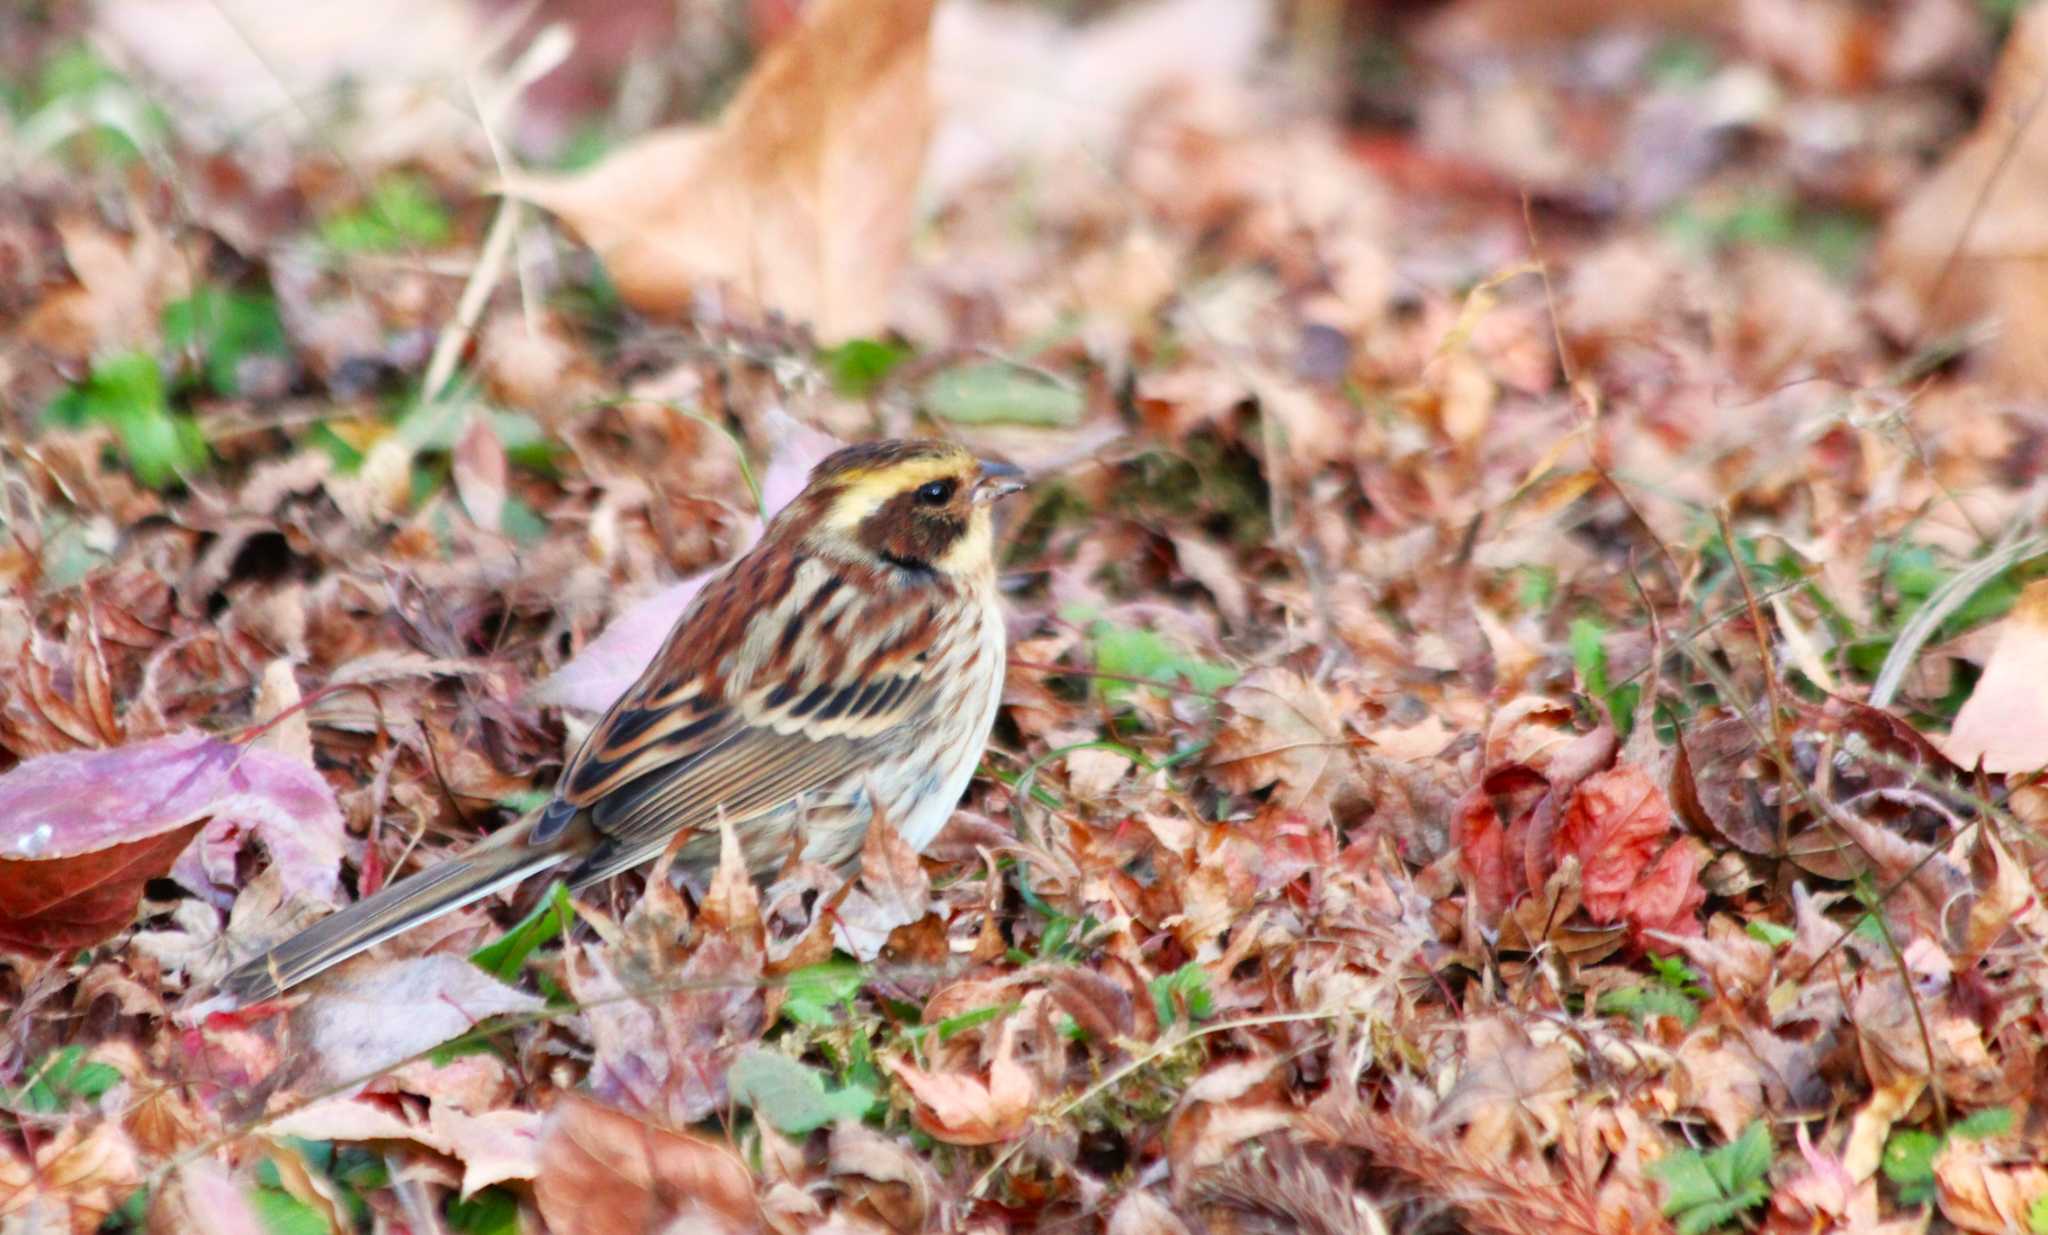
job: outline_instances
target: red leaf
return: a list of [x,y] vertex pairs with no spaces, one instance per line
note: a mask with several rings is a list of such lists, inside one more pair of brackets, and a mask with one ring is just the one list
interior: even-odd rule
[[125,928],[133,918],[147,881],[165,874],[201,826],[197,821],[171,831],[69,857],[44,860],[0,860],[0,946],[45,953],[64,952],[98,943]]
[[1555,838],[1555,854],[1578,856],[1583,870],[1582,893],[1584,907],[1595,922],[1626,922],[1635,930],[1686,930],[1705,894],[1698,882],[1700,855],[1694,846],[1673,846],[1674,816],[1669,802],[1653,781],[1637,767],[1625,765],[1590,776],[1581,782]]
[[1493,767],[1462,799],[1452,820],[1452,844],[1457,850],[1467,886],[1486,917],[1496,919],[1523,890],[1511,853],[1519,854],[1520,845],[1510,846],[1510,831],[1519,838],[1549,785],[1548,779],[1534,769],[1519,763]]

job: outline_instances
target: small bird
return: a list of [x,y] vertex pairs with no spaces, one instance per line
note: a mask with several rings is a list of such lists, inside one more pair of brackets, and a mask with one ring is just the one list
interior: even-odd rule
[[678,862],[701,871],[716,865],[721,817],[729,821],[754,874],[770,873],[791,856],[842,868],[855,862],[876,811],[919,851],[946,823],[972,776],[998,708],[1007,655],[993,560],[992,503],[1024,487],[1017,467],[978,460],[956,443],[893,439],[843,448],[816,465],[803,492],[768,524],[759,543],[700,590],[650,665],[585,738],[545,807],[466,851],[322,920],[227,974],[221,987],[244,1004],[269,998],[405,930],[553,867],[574,888],[649,862],[674,843]]

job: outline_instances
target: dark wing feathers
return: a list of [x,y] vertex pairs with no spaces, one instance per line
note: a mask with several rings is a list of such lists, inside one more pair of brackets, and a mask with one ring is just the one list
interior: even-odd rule
[[[730,574],[705,589],[642,679],[621,698],[588,737],[556,789],[559,804],[585,816],[607,838],[603,866],[624,870],[628,854],[650,856],[680,829],[715,830],[721,812],[736,825],[843,781],[902,743],[903,728],[930,707],[939,690],[932,676],[915,670],[944,634],[936,590],[955,586],[949,581],[811,557],[773,569]],[[835,632],[821,637],[814,624],[830,609]],[[780,586],[772,596],[747,594],[764,583]],[[748,621],[735,623],[734,609],[748,611]]]

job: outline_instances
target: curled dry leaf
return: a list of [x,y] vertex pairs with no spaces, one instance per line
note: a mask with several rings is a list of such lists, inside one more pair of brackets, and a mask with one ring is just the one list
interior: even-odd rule
[[1976,129],[1951,149],[1940,167],[1892,214],[1877,252],[1881,288],[1878,304],[1898,333],[1922,342],[1990,313],[1998,319],[1989,356],[1991,371],[2010,390],[2036,394],[2048,389],[2040,280],[2031,258],[2048,248],[2048,229],[2037,206],[2048,186],[2048,110],[2039,106],[2039,83],[2048,68],[2048,10],[2025,9],[2015,18]]
[[536,1111],[505,1108],[472,1114],[440,1102],[430,1102],[425,1119],[410,1118],[401,1107],[357,1098],[329,1098],[300,1108],[264,1126],[267,1134],[278,1137],[291,1136],[320,1141],[412,1140],[456,1159],[463,1165],[461,1192],[464,1198],[489,1185],[513,1179],[532,1179],[537,1172],[541,1115]]
[[479,411],[472,413],[452,453],[451,466],[456,489],[464,508],[477,526],[488,531],[498,531],[507,495],[508,465],[504,448],[488,417]]
[[462,957],[445,953],[352,965],[319,982],[312,997],[293,1012],[294,1032],[314,1073],[331,1085],[357,1083],[466,1032],[489,1017],[506,1014],[530,1014],[545,1008],[544,1000],[501,983]]
[[639,1235],[654,1231],[689,1231],[712,1235],[755,1231],[760,1223],[750,1171],[729,1150],[711,1141],[652,1125],[578,1095],[564,1094],[550,1113],[543,1128],[535,1193],[543,1219],[551,1229],[594,1235]]
[[1277,785],[1286,805],[1302,808],[1312,802],[1325,809],[1336,809],[1357,799],[1363,786],[1343,722],[1344,709],[1332,695],[1289,669],[1270,667],[1256,669],[1218,696],[1230,711],[1207,757],[1211,775],[1232,792],[1246,792]]
[[885,324],[892,286],[909,248],[914,198],[930,123],[926,67],[933,0],[824,0],[809,11],[801,28],[769,49],[713,128],[654,133],[618,151],[589,171],[566,178],[521,177],[505,188],[557,214],[602,257],[623,299],[645,312],[677,314],[705,293],[728,288],[756,307],[810,324],[822,338],[836,339],[877,335]]
[[2048,1196],[2048,1167],[2033,1163],[2006,1161],[1993,1143],[1969,1137],[1950,1136],[1933,1162],[1937,1198],[1942,1215],[1963,1231],[1993,1233],[2031,1229],[2030,1216],[2041,1197]]
[[865,1199],[898,1230],[929,1230],[934,1219],[941,1216],[941,1182],[932,1167],[903,1142],[851,1120],[838,1123],[831,1131],[828,1168],[845,1189],[851,1180],[866,1180]]
[[182,880],[204,894],[217,882],[232,887],[234,853],[246,835],[260,838],[290,890],[334,904],[343,830],[339,809],[325,780],[309,765],[273,751],[241,747],[202,734],[182,733],[107,751],[64,753],[31,759],[0,778],[0,943],[32,950],[60,950],[94,944],[129,924],[145,882],[176,868]]
[[1638,934],[1653,930],[1695,935],[1700,929],[1696,915],[1706,896],[1698,876],[1705,863],[1704,848],[1675,832],[1672,810],[1663,793],[1640,768],[1625,764],[1582,780],[1561,822],[1556,839],[1556,852],[1578,856],[1582,866],[1582,894],[1585,907],[1597,922],[1625,922]]
[[909,1088],[916,1103],[914,1117],[919,1126],[938,1140],[961,1145],[988,1145],[1010,1140],[1024,1131],[1038,1096],[1034,1077],[1019,1059],[1019,1040],[1025,1016],[1015,1015],[1007,1018],[999,1035],[987,1079],[960,1072],[930,1073],[901,1058],[887,1061],[888,1069]]
[[11,1144],[0,1146],[0,1230],[70,1232],[74,1235],[92,1235],[142,1181],[143,1171],[135,1149],[117,1121],[94,1122],[88,1131],[85,1120],[64,1121],[49,1138],[38,1138],[31,1158]]
[[1950,734],[1941,745],[1946,756],[1965,769],[1980,766],[1989,773],[2026,773],[2048,768],[2048,579],[2028,584],[2015,608],[1999,624],[1996,644],[1971,695],[1958,712]]
[[836,942],[861,961],[872,961],[883,952],[895,930],[919,921],[932,909],[931,882],[916,853],[889,822],[878,813],[870,825],[863,845],[861,872],[853,890],[845,896],[834,916]]

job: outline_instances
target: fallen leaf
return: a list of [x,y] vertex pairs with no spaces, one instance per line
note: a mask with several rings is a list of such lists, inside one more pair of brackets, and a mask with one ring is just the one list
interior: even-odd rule
[[824,0],[807,11],[803,26],[768,50],[713,128],[657,132],[622,148],[586,172],[565,178],[516,177],[504,188],[559,215],[603,259],[622,298],[643,312],[687,313],[695,299],[725,287],[755,306],[810,324],[822,339],[874,336],[885,327],[892,285],[908,251],[916,186],[930,125],[927,66],[933,0]]
[[887,819],[878,810],[869,825],[863,846],[860,876],[834,914],[836,942],[862,962],[871,961],[881,954],[895,930],[920,920],[931,910],[931,882],[916,853]]
[[208,1158],[196,1158],[179,1167],[170,1186],[160,1189],[150,1209],[152,1230],[204,1230],[222,1235],[270,1235],[249,1199],[247,1191],[230,1176],[222,1166]]
[[1698,877],[1705,856],[1697,846],[1675,835],[1673,813],[1664,795],[1643,771],[1629,764],[1591,775],[1580,782],[1555,837],[1556,853],[1577,855],[1582,865],[1582,897],[1586,909],[1597,922],[1627,922],[1638,934],[1652,929],[1692,935],[1700,930],[1695,914],[1706,898]]
[[746,1166],[726,1148],[708,1140],[649,1124],[574,1093],[563,1093],[545,1122],[534,1189],[543,1220],[551,1229],[591,1235],[640,1235],[656,1231],[689,1231],[709,1235],[735,1235],[760,1229],[752,1177]]
[[325,780],[309,765],[273,751],[241,747],[199,733],[182,733],[105,751],[71,752],[30,759],[0,778],[0,942],[35,950],[74,948],[98,942],[129,923],[145,882],[174,869],[181,880],[202,893],[234,884],[234,857],[246,835],[260,838],[289,890],[331,904],[339,900],[338,874],[343,827],[340,811]]
[[92,1235],[142,1181],[142,1169],[134,1147],[116,1120],[101,1120],[86,1130],[84,1120],[69,1120],[58,1126],[52,1135],[37,1138],[32,1158],[24,1156],[11,1143],[0,1148],[0,1223],[8,1231],[68,1231],[76,1235]]
[[920,1128],[941,1141],[962,1145],[986,1145],[1010,1140],[1023,1132],[1037,1095],[1032,1076],[1016,1058],[1022,1015],[1005,1020],[987,1079],[961,1072],[928,1072],[903,1059],[888,1059],[887,1068],[910,1089],[917,1104],[913,1114]]
[[495,532],[500,528],[507,490],[508,466],[504,449],[488,417],[480,411],[473,411],[451,454],[451,469],[457,492],[464,508],[478,528]]
[[985,172],[1077,149],[1107,160],[1138,107],[1178,83],[1212,84],[1242,78],[1254,67],[1273,20],[1269,8],[1252,0],[1163,0],[1120,8],[1101,19],[1075,28],[1052,11],[972,0],[941,5],[933,24],[931,78],[940,122],[922,173],[925,196],[943,204]]
[[2048,1195],[2048,1168],[2035,1163],[2006,1161],[1995,1147],[1985,1141],[1968,1137],[1950,1136],[1933,1162],[1937,1196],[1942,1215],[1962,1231],[1996,1233],[2031,1230],[2030,1217],[2040,1198]]
[[356,1084],[429,1049],[454,1039],[495,1015],[536,1013],[546,1006],[542,999],[503,984],[460,956],[443,953],[349,966],[321,980],[310,997],[293,1012],[294,1029],[310,1067],[330,1084]]
[[1208,755],[1209,772],[1227,789],[1240,793],[1278,784],[1285,804],[1299,808],[1312,801],[1330,810],[1355,800],[1363,788],[1336,701],[1326,692],[1289,669],[1268,667],[1253,670],[1218,697],[1230,711]]
[[2037,206],[2048,186],[2048,110],[2038,106],[2039,83],[2048,71],[2048,10],[2028,8],[2016,14],[1974,131],[1950,147],[1941,165],[1891,215],[1876,253],[1878,279],[1877,308],[1896,333],[1920,343],[1989,315],[1998,321],[1986,350],[1993,377],[2015,394],[2048,392],[2048,336],[2043,335],[2043,288],[2036,259],[2048,249],[2048,229]]
[[1947,739],[1938,743],[1945,754],[1959,766],[1997,774],[2036,772],[2048,766],[2048,579],[2029,583],[2012,611],[1998,623],[1997,641],[1971,694],[1959,711]]
[[1188,1235],[1190,1229],[1156,1194],[1148,1190],[1137,1190],[1126,1193],[1111,1212],[1106,1230],[1107,1235]]

